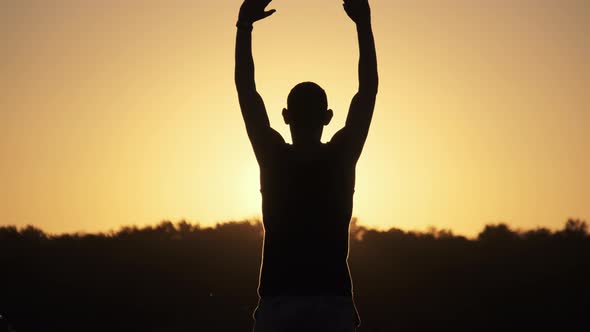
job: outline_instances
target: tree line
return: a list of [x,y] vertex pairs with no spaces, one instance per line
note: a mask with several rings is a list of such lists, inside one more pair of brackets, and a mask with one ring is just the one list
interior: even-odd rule
[[[155,226],[125,227],[113,232],[96,234],[48,234],[33,226],[18,228],[14,226],[0,226],[0,331],[36,332],[42,331],[249,331],[252,324],[251,314],[257,303],[257,289],[263,229],[259,221],[228,222],[210,228],[182,221],[177,223],[165,221]],[[507,224],[488,225],[473,239],[455,235],[451,231],[432,229],[427,232],[409,232],[394,228],[380,231],[360,226],[354,219],[351,225],[349,263],[353,279],[357,306],[362,320],[362,331],[417,331],[446,330],[523,331],[530,330],[587,331],[590,293],[590,237],[586,221],[570,219],[561,230],[553,231],[545,228],[523,231],[512,230]]]

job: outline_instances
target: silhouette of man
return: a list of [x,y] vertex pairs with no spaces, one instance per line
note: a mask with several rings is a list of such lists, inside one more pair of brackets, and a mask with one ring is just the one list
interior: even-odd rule
[[279,331],[354,331],[360,322],[354,303],[352,285],[348,264],[349,225],[352,213],[356,163],[360,155],[368,133],[378,89],[377,62],[368,0],[345,0],[343,5],[346,12],[356,25],[360,50],[359,73],[359,88],[351,103],[345,126],[335,134],[329,143],[321,144],[322,128],[330,123],[333,113],[328,107],[326,92],[315,83],[306,82],[296,85],[289,94],[286,107],[282,113],[285,123],[289,125],[293,144],[287,144],[278,132],[271,128],[263,100],[256,89],[252,51],[252,37],[253,23],[272,15],[276,10],[265,10],[271,0],[245,0],[241,6],[237,26],[235,80],[242,114],[260,169],[264,235],[263,256],[258,289],[260,299],[255,312],[254,332]]

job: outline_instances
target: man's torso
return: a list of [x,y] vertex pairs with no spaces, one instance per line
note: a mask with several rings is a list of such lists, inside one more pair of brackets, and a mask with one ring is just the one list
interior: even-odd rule
[[350,161],[336,144],[323,144],[313,151],[299,151],[293,146],[284,143],[261,168],[261,189],[263,201],[263,219],[265,230],[265,239],[259,289],[259,295],[352,295],[352,288],[347,261],[348,251],[349,224],[352,212],[355,177],[355,163]]

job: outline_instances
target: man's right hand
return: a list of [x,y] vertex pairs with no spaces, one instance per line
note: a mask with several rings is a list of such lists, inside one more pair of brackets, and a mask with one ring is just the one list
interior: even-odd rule
[[266,11],[266,8],[272,0],[245,0],[242,5],[240,9],[238,21],[238,25],[251,26],[255,22],[259,20],[263,19],[275,13],[277,11],[273,9]]
[[369,4],[368,0],[344,0],[343,6],[348,16],[357,24],[361,24],[370,23],[371,19],[371,13]]

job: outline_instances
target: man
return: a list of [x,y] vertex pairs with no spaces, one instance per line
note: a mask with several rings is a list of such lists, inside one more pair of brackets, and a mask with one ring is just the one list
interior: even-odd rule
[[235,80],[243,119],[260,168],[264,235],[263,257],[258,290],[260,300],[254,315],[256,332],[273,331],[354,331],[360,322],[354,305],[352,287],[348,264],[349,225],[352,213],[356,163],[360,155],[368,133],[378,89],[377,62],[368,0],[345,0],[343,5],[346,12],[356,25],[360,50],[359,73],[359,88],[351,103],[345,127],[336,133],[328,144],[321,143],[323,127],[329,124],[334,112],[328,108],[326,93],[316,83],[307,82],[296,85],[288,96],[287,106],[282,113],[285,122],[290,128],[293,145],[287,144],[278,132],[271,128],[263,100],[256,90],[252,52],[252,37],[253,23],[272,15],[276,10],[265,10],[271,0],[245,0],[240,9],[237,25]]

